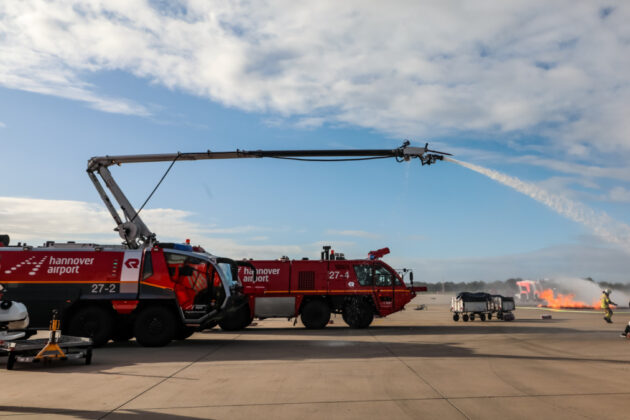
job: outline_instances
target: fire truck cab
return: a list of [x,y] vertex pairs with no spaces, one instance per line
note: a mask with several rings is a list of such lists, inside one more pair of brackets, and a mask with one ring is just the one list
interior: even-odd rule
[[540,281],[526,280],[516,281],[516,284],[519,288],[519,292],[517,296],[521,302],[538,302],[542,300],[541,295],[543,288]]
[[92,337],[96,345],[103,345],[109,340],[126,340],[134,337],[143,346],[163,346],[172,340],[185,338],[194,332],[215,325],[217,320],[244,303],[237,277],[237,263],[230,259],[213,256],[200,248],[182,244],[156,244],[150,248],[129,249],[124,246],[49,242],[42,247],[18,246],[0,246],[0,283],[5,287],[4,298],[24,303],[28,308],[31,326],[35,328],[47,328],[53,308],[59,312],[64,330],[70,335]]
[[370,252],[368,259],[346,260],[343,254],[336,254],[326,245],[319,260],[290,260],[286,257],[276,260],[248,260],[256,269],[256,278],[249,267],[239,267],[239,276],[249,303],[231,316],[219,321],[219,325],[225,330],[234,330],[246,327],[255,318],[290,318],[299,316],[307,329],[317,329],[325,327],[329,322],[332,314],[341,314],[345,322],[352,328],[367,328],[376,316],[384,317],[400,310],[420,291],[426,291],[425,287],[408,287],[398,272],[380,259],[384,255],[390,252],[388,248]]

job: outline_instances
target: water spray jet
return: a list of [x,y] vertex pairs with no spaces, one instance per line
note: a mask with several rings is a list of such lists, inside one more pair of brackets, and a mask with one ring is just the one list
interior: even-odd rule
[[561,215],[590,229],[595,235],[608,242],[619,245],[624,251],[630,254],[630,226],[615,220],[603,212],[597,212],[583,204],[560,195],[553,194],[536,185],[502,173],[470,163],[459,161],[444,155],[442,160],[452,162],[484,175],[521,193],[545,205]]

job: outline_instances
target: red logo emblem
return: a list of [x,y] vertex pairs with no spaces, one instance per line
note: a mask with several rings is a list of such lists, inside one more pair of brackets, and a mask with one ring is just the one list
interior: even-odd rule
[[127,268],[134,269],[139,267],[140,263],[140,261],[139,260],[135,258],[130,258],[132,259],[129,259],[124,263]]

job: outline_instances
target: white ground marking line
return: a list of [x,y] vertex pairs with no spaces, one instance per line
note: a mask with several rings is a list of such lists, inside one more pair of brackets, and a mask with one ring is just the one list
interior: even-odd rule
[[238,335],[230,340],[226,341],[207,353],[187,364],[170,375],[166,377],[154,384],[150,386],[136,395],[122,404],[106,413],[102,416],[98,418],[100,420],[105,418],[141,396],[148,392],[157,387],[168,380],[173,378],[174,376],[190,367],[196,363],[216,352],[220,349],[224,347],[229,343],[235,340],[242,335]]
[[471,418],[467,415],[459,408],[448,398],[424,378],[396,354],[394,353],[388,345],[378,340],[378,338],[368,329],[368,331],[375,341],[385,347],[389,353],[401,363],[409,370],[418,378],[438,394],[445,401],[461,414],[465,419],[471,420]]

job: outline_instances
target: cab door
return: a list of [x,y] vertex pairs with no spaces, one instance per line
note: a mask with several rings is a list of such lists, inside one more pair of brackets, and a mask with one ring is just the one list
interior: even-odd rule
[[374,290],[375,302],[380,315],[385,316],[390,314],[396,311],[395,296],[395,282],[394,284],[395,277],[392,272],[382,265],[376,264],[374,266],[374,280],[373,284]]

